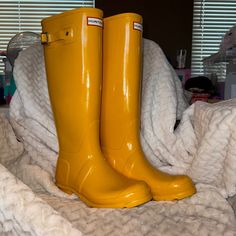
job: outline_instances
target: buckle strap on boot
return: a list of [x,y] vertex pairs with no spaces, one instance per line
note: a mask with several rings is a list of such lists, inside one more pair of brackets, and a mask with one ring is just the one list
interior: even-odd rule
[[42,44],[46,44],[62,40],[71,40],[73,37],[73,29],[71,28],[66,28],[64,29],[54,33],[50,33],[46,32],[41,33],[41,42]]

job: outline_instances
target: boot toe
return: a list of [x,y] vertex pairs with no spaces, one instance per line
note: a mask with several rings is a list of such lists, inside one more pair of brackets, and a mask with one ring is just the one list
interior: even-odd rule
[[192,181],[188,176],[180,175],[178,176],[172,176],[172,181],[170,181],[159,183],[159,186],[156,188],[152,188],[153,198],[155,200],[159,201],[163,201],[178,200],[189,197],[196,193],[196,189],[193,182]]

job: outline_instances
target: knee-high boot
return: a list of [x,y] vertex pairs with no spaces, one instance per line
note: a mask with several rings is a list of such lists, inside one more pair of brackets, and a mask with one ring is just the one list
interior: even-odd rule
[[88,205],[94,207],[132,207],[148,201],[151,197],[150,189],[145,182],[131,180],[121,175],[112,168],[110,166],[104,158],[100,148],[99,137],[99,128],[101,93],[102,63],[102,11],[94,8],[80,8],[47,18],[42,21],[43,32],[42,35],[42,42],[44,46],[44,52],[49,93],[59,142],[59,154],[56,171],[56,183],[59,188],[68,193],[75,193]]
[[144,180],[151,188],[154,200],[168,200],[181,199],[190,196],[196,192],[195,188],[191,180],[188,176],[176,176],[167,174],[156,169],[146,159],[140,145],[139,135],[140,127],[140,99],[141,63],[142,17],[136,14],[126,13],[109,17],[104,19],[103,47],[103,80],[102,97],[101,120],[101,145],[103,153],[111,165],[122,174],[130,178],[138,180]]

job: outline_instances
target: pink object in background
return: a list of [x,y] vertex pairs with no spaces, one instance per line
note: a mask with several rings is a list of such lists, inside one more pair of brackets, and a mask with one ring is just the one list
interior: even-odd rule
[[0,56],[6,56],[6,51],[4,51],[0,50]]
[[193,103],[197,101],[203,101],[208,102],[208,98],[210,97],[210,94],[206,93],[193,93],[191,100],[191,103]]
[[10,104],[11,98],[12,100],[12,97],[9,93],[6,97],[6,104]]

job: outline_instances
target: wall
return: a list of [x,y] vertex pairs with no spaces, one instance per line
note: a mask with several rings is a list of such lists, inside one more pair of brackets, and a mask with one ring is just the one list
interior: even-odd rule
[[130,0],[121,1],[119,0],[96,0],[96,7],[102,9],[105,17],[120,13],[129,12],[134,12],[143,15],[144,31],[144,37],[151,39],[158,43],[163,50],[166,55],[171,61],[173,65],[176,65],[176,50],[182,48],[187,49],[187,67],[190,67],[191,63],[191,48],[192,30],[193,0],[164,0],[160,1],[156,0],[136,0],[138,1]]

